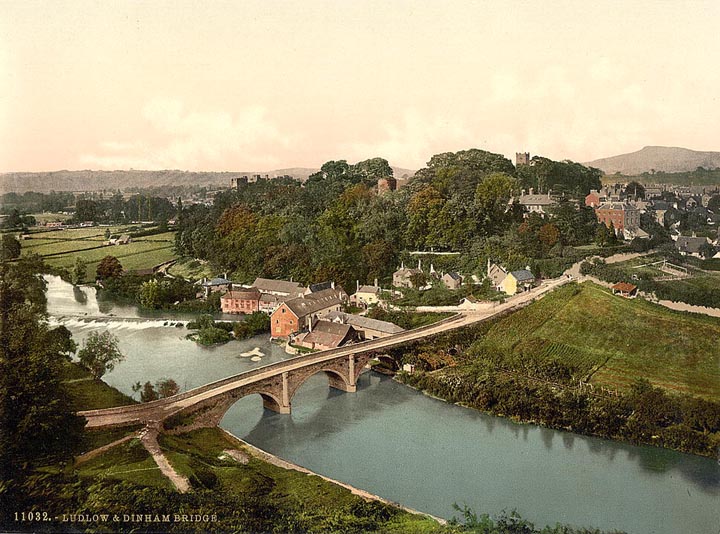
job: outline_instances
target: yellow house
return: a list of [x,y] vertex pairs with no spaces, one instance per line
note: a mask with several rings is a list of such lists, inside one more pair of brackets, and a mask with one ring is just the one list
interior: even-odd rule
[[364,285],[366,286],[359,286],[355,294],[350,296],[350,302],[356,305],[368,307],[373,304],[377,304],[380,299],[380,287],[376,285],[372,286]]
[[513,271],[507,274],[500,285],[501,289],[508,295],[512,296],[519,292],[526,291],[532,288],[535,281],[534,275],[529,270],[525,269],[523,270]]

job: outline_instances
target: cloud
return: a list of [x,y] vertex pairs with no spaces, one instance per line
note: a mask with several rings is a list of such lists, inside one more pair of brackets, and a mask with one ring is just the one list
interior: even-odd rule
[[163,169],[218,170],[240,169],[247,170],[268,169],[279,165],[278,152],[287,149],[293,142],[292,136],[283,134],[268,115],[265,108],[258,106],[250,106],[233,113],[223,111],[187,110],[181,101],[174,99],[153,99],[145,105],[140,113],[146,132],[136,141],[108,140],[100,143],[97,150],[79,157],[80,164],[87,167],[106,169],[124,169],[129,168],[153,170]]

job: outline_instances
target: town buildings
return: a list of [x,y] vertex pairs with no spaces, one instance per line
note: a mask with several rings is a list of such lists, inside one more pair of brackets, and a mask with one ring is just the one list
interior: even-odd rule
[[624,229],[633,230],[639,228],[640,224],[640,212],[633,206],[625,202],[607,202],[601,204],[594,209],[599,222],[605,224],[608,228],[613,227],[616,233],[622,232]]

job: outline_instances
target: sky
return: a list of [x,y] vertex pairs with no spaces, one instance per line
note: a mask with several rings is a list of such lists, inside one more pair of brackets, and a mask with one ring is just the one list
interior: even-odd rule
[[720,150],[720,39],[716,38],[720,12],[719,1],[453,1],[397,0],[271,1],[64,1],[0,0],[0,172],[94,169],[268,170],[291,167],[318,167],[327,160],[344,159],[353,162],[377,156],[405,169],[421,169],[434,153],[478,148],[514,157],[515,152],[526,151],[559,160],[586,161],[641,149],[645,145],[679,146],[699,150]]

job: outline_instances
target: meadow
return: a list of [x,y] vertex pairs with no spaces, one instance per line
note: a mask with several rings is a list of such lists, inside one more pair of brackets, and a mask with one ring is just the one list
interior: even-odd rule
[[[176,258],[174,250],[174,232],[167,232],[155,235],[135,238],[128,245],[114,245],[104,246],[106,227],[92,227],[33,233],[29,238],[22,240],[22,255],[40,254],[50,266],[71,269],[79,256],[86,264],[86,280],[93,279],[98,262],[106,256],[111,255],[117,257],[126,271],[151,268],[159,264]],[[130,227],[126,226],[109,227],[112,236],[129,233]]]

